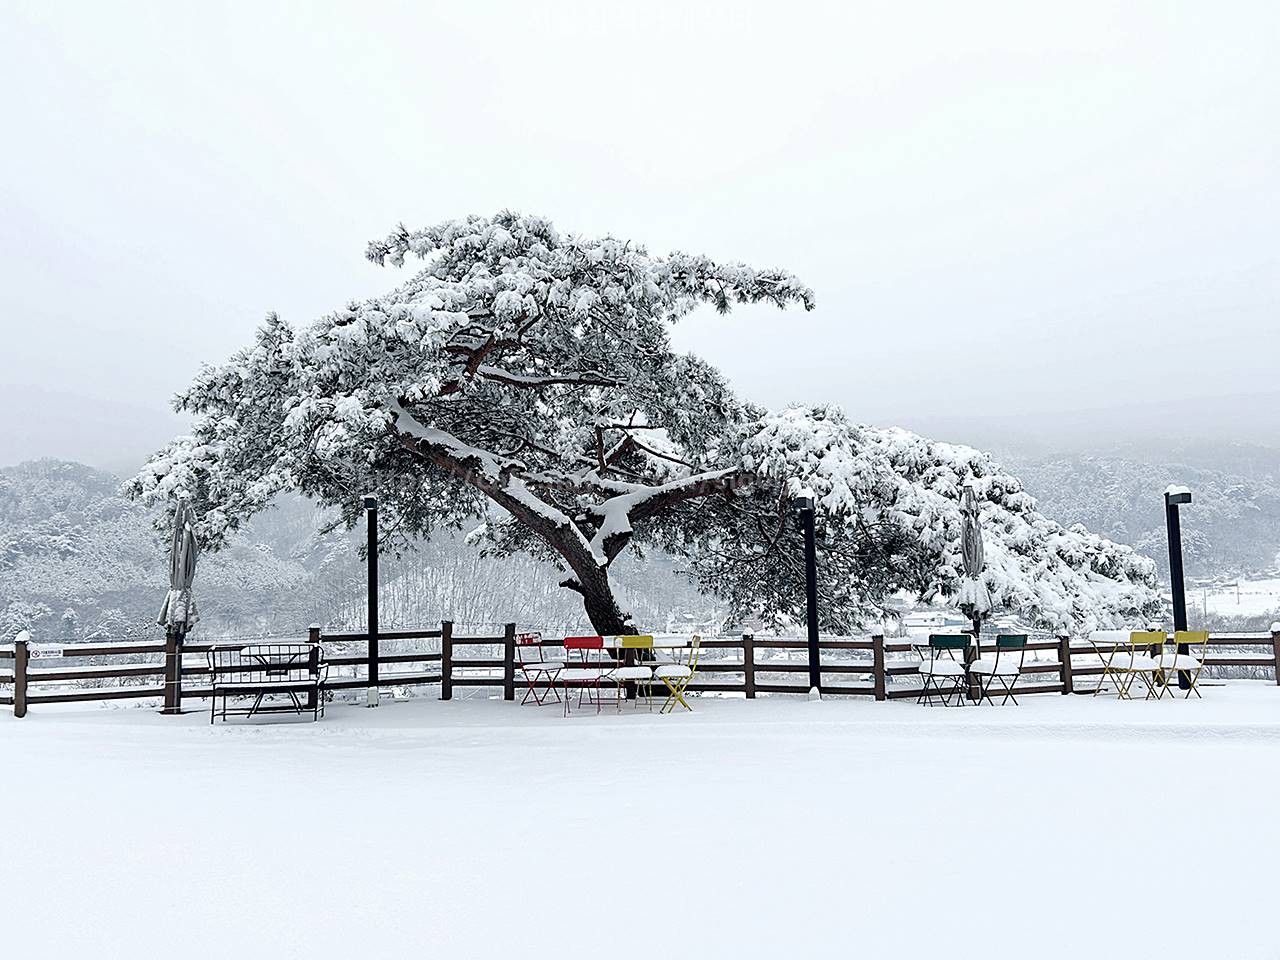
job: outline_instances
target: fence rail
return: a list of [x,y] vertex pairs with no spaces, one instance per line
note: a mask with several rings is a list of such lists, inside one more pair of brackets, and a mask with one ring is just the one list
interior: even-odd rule
[[[180,710],[183,699],[210,698],[208,663],[185,663],[183,657],[245,646],[243,641],[181,643],[172,636],[163,643],[85,643],[53,647],[21,640],[0,651],[0,705],[11,706],[15,716],[24,717],[29,705],[163,697],[167,713]],[[502,688],[504,700],[513,700],[520,672],[516,654],[516,624],[506,624],[501,635],[456,636],[453,623],[444,620],[438,629],[380,632],[373,641],[364,633],[325,633],[318,627],[309,628],[309,640],[338,648],[365,643],[364,653],[335,650],[325,660],[344,673],[331,677],[326,687],[332,691],[439,684],[441,700],[451,700],[454,688]],[[803,694],[809,692],[807,640],[781,638],[759,639],[746,635],[734,638],[711,638],[701,641],[702,657],[690,691],[739,695],[751,700],[762,694]],[[913,643],[873,636],[862,639],[827,639],[819,642],[821,692],[826,695],[869,697],[879,701],[918,697],[920,690]],[[1094,645],[1060,637],[1028,643],[1020,694],[1092,692],[1097,683],[1079,682],[1100,677],[1103,669]],[[1268,673],[1280,685],[1280,631],[1270,634],[1212,635],[1206,668],[1245,668]],[[440,650],[382,653],[379,641],[438,640]],[[162,656],[159,662],[100,662],[149,655]],[[545,649],[562,649],[563,640],[547,639],[542,644]],[[378,671],[382,665],[412,667],[401,673]],[[125,682],[86,688],[80,684],[97,680]],[[48,659],[58,659],[58,666],[32,666]],[[99,661],[78,666],[64,661],[92,659]],[[608,660],[605,665],[622,665],[627,660]],[[1252,654],[1249,648],[1266,648],[1266,653]],[[985,642],[977,653],[994,651]],[[131,683],[158,679],[159,683]]]

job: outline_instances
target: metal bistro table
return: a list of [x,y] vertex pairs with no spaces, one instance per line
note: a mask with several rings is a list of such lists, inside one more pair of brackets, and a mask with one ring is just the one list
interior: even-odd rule
[[[624,636],[597,637],[592,644],[601,654],[607,650],[617,665],[607,668],[602,661],[595,663],[590,658],[590,647],[582,644],[590,638],[576,638],[583,660],[577,663],[567,662],[565,671],[557,676],[564,693],[567,716],[571,685],[581,685],[590,694],[594,689],[594,700],[598,711],[601,704],[599,681],[619,680],[619,706],[623,689],[634,699],[636,685],[646,685],[651,705],[653,684],[661,682],[667,689],[667,697],[659,712],[668,713],[678,704],[692,711],[684,694],[696,670],[700,638],[662,638],[646,636]],[[637,663],[636,653],[658,651],[688,650],[688,655],[681,659],[655,660],[648,663]],[[629,678],[626,674],[638,666],[650,668],[644,677]],[[586,676],[588,672],[596,675],[589,680]]]
[[[654,683],[661,681],[667,689],[667,696],[659,712],[671,713],[677,704],[692,712],[692,708],[683,695],[697,670],[700,644],[700,637],[694,634],[689,640],[673,638],[652,638],[648,648],[652,650],[687,650],[688,654],[682,663],[672,659],[665,662],[655,661],[652,668],[652,676],[648,681],[650,700]],[[623,667],[635,666],[635,649],[624,649]]]

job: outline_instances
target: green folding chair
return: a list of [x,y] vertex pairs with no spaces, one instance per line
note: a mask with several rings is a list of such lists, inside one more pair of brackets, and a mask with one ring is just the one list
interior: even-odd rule
[[944,706],[952,706],[951,697],[956,697],[956,705],[963,705],[967,675],[966,664],[973,637],[966,634],[954,635],[931,635],[927,645],[913,645],[921,659],[918,669],[922,679],[922,690],[917,700],[919,704],[929,705],[931,696],[939,696]]
[[998,635],[996,639],[996,648],[993,656],[981,656],[970,664],[970,673],[977,677],[980,694],[979,703],[991,699],[992,684],[998,684],[997,695],[1003,692],[1002,706],[1010,701],[1017,705],[1014,688],[1024,666],[1027,642],[1027,635]]

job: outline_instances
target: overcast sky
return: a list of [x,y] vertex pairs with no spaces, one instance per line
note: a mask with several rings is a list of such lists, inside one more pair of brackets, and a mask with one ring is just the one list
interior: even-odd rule
[[269,309],[301,324],[349,299],[393,287],[400,277],[363,261],[364,244],[402,220],[411,227],[507,207],[546,214],[567,232],[601,233],[793,270],[817,290],[819,309],[808,315],[759,309],[687,320],[677,340],[722,367],[745,395],[774,406],[793,400],[837,400],[856,418],[985,445],[1055,444],[1188,434],[1280,444],[1280,5],[1233,3],[788,4],[606,3],[209,4],[6,3],[0,9],[0,325],[0,465],[49,454],[125,470],[183,426],[167,402],[204,361],[218,362],[244,343]]

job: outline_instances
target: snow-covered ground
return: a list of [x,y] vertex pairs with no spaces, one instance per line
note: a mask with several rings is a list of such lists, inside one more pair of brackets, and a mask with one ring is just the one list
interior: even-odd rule
[[1259,616],[1274,613],[1280,614],[1280,578],[1241,580],[1237,583],[1225,584],[1209,587],[1196,587],[1188,591],[1188,606],[1199,605],[1205,612],[1231,616]]
[[35,707],[24,721],[0,716],[0,782],[7,809],[0,872],[6,896],[3,953],[15,957],[270,957],[765,956],[1046,957],[1113,956],[1275,958],[1274,881],[1280,858],[1280,688],[1243,682],[1207,689],[1204,702],[1119,703],[1082,697],[1031,696],[1018,708],[924,709],[909,703],[698,700],[694,715],[573,715],[486,700],[386,702],[379,710],[337,705],[322,723],[274,722],[209,726],[204,715],[162,718],[149,710]]

